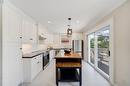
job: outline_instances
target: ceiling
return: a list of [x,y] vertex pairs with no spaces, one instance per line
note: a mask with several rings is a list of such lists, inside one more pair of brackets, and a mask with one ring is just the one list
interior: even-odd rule
[[93,24],[98,20],[116,8],[126,1],[127,0],[8,0],[10,1],[27,14],[32,17],[37,21],[38,21],[42,24],[48,29],[53,32],[59,32],[63,33],[66,32],[67,26],[69,24],[67,18],[72,18],[71,23],[72,26],[71,26],[74,32],[84,31],[83,28],[88,26],[91,24]]

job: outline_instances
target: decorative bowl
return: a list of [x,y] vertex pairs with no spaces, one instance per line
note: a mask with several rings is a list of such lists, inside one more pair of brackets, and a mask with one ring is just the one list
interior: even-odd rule
[[72,49],[66,49],[64,50],[65,54],[70,54],[71,50]]

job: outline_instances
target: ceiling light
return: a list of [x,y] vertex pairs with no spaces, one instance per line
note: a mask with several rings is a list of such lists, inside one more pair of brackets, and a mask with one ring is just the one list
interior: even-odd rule
[[71,18],[68,18],[69,23],[67,31],[67,36],[70,37],[71,37],[72,33],[71,24]]
[[51,21],[48,21],[48,23],[51,23]]
[[76,23],[78,24],[79,22],[77,19]]

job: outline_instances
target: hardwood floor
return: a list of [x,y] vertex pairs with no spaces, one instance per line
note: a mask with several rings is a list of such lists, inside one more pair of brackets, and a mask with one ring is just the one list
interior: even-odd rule
[[[96,73],[98,72],[94,70],[90,65],[85,62],[83,62],[83,73],[82,77],[83,75],[82,79],[83,77],[82,81],[83,79],[82,84],[82,86],[111,86],[107,80],[102,77],[99,73]],[[56,86],[55,83],[55,60],[52,60],[48,66],[47,66],[45,70],[40,73],[32,82],[33,83],[21,85],[24,86]],[[59,86],[79,86],[78,82],[73,82],[65,83],[61,82],[63,83],[59,83]]]

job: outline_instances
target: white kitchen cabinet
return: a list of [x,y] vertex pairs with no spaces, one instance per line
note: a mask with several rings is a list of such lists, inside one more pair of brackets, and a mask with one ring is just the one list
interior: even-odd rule
[[53,38],[54,42],[53,40],[54,44],[60,45],[58,44],[62,44],[60,43],[61,39],[60,34],[53,34]]
[[48,37],[49,39],[49,43],[52,44],[53,44],[54,40],[53,38],[53,34],[51,32]]
[[72,40],[83,40],[83,33],[73,33],[72,36]]
[[3,27],[2,32],[2,58],[3,56],[2,61],[2,86],[18,86],[21,82],[22,84],[22,53],[21,49],[22,45],[21,34],[21,29],[22,17],[12,5],[7,5],[5,2],[3,5],[2,17],[3,21],[2,19],[3,26],[2,24]]
[[50,61],[53,59],[54,59],[55,55],[55,50],[51,50],[49,51]]
[[[37,43],[37,26],[36,22],[31,19],[27,16],[25,16],[23,17],[22,28],[22,40],[23,44],[33,44]],[[27,17],[29,18],[26,18]]]
[[39,24],[38,25],[38,36],[44,37],[42,38],[44,39],[39,39],[39,43],[42,44],[49,45],[53,44],[53,34],[48,31],[43,25]]
[[46,38],[45,43],[45,44],[49,44],[48,45],[53,43],[53,35],[49,33],[46,33],[44,34]]
[[43,64],[42,60],[43,62],[42,57],[43,57],[42,54],[37,56],[36,56],[32,58],[23,58],[23,74],[24,82],[30,82],[37,76],[40,71],[42,71],[42,64]]

